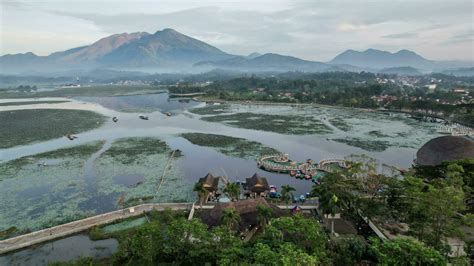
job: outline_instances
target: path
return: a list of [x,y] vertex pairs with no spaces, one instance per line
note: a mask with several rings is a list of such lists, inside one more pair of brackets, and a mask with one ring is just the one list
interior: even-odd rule
[[164,182],[165,175],[171,161],[174,157],[176,150],[173,150],[173,151],[170,156],[163,170],[163,172],[162,174],[160,183],[157,188],[156,193],[156,195],[159,191]]
[[158,204],[144,204],[124,209],[98,215],[72,222],[34,232],[0,241],[0,254],[2,254],[54,239],[74,234],[91,228],[98,225],[107,224],[118,220],[140,215],[151,210],[164,210],[167,208],[174,210],[186,210],[191,208],[192,203],[160,203]]

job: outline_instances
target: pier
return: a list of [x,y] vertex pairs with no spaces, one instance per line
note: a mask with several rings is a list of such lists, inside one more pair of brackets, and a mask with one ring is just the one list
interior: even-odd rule
[[263,155],[257,159],[257,166],[262,169],[273,172],[286,173],[301,171],[306,174],[306,173],[314,175],[319,171],[326,172],[330,173],[334,171],[334,166],[341,168],[346,168],[347,164],[345,160],[341,159],[324,159],[315,164],[311,159],[304,163],[299,163],[294,161],[290,161],[287,154],[269,154],[267,155]]

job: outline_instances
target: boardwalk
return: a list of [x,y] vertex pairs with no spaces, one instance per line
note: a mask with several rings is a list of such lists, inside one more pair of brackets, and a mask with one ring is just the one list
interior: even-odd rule
[[98,225],[107,224],[118,220],[143,214],[144,212],[148,212],[154,209],[157,210],[164,210],[169,207],[173,210],[182,210],[191,209],[192,203],[161,203],[159,204],[144,204],[121,210],[114,211],[107,213],[64,224],[23,235],[1,241],[0,242],[0,254],[2,254],[36,244],[62,237],[74,234],[91,228]]

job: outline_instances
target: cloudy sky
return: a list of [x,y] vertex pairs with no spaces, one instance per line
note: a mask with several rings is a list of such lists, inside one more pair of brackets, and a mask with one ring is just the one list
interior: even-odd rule
[[439,60],[474,60],[474,3],[470,0],[295,0],[260,0],[218,1],[202,0],[198,1],[160,0],[150,1],[130,0],[0,0],[0,54],[33,52],[39,55],[46,55],[52,52],[89,44],[103,37],[117,33],[144,31],[152,33],[165,28],[170,28],[199,39],[230,53],[241,54],[272,52],[296,56],[309,60],[327,61],[347,49],[362,50],[373,48],[394,52],[403,49],[412,50],[430,59]]

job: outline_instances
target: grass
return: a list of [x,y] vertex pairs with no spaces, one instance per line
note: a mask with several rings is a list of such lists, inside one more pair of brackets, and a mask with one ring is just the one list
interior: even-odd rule
[[388,141],[370,140],[364,140],[357,138],[347,138],[343,139],[339,138],[337,139],[331,139],[334,141],[347,144],[347,145],[357,147],[367,151],[374,152],[380,152],[385,151],[389,146],[390,148],[390,144]]
[[221,105],[208,105],[204,107],[190,109],[189,112],[200,115],[213,115],[227,113],[229,112],[229,105],[225,105],[219,104]]
[[0,106],[15,106],[24,105],[41,104],[53,104],[69,102],[70,101],[25,101],[21,102],[10,102],[0,103]]
[[210,134],[194,133],[185,133],[180,135],[195,145],[196,145],[214,148],[220,152],[226,155],[246,159],[255,159],[263,153],[277,153],[278,151],[272,148],[267,147],[260,143],[254,141],[250,141],[245,139],[232,137],[221,135]]
[[233,126],[249,129],[259,130],[280,133],[280,134],[301,135],[323,134],[327,134],[333,131],[320,121],[312,117],[289,115],[262,114],[250,113],[236,113],[238,114],[222,115],[203,117],[200,119],[210,122],[221,122]]
[[163,141],[159,139],[155,138],[123,138],[115,141],[109,149],[100,156],[103,157],[111,157],[116,160],[124,164],[129,164],[137,162],[143,157],[150,155],[157,154],[161,154],[171,152],[171,150],[167,144]]
[[148,94],[153,93],[164,92],[163,88],[159,87],[150,86],[142,85],[129,85],[125,86],[115,85],[105,85],[103,86],[96,86],[73,88],[63,88],[55,90],[48,91],[34,92],[0,91],[0,98],[21,98],[44,97],[63,97],[86,96],[109,96],[132,95]]
[[105,121],[105,117],[92,111],[78,110],[39,109],[29,110],[4,111],[0,113],[0,140],[0,149],[13,147],[19,145],[23,145],[39,141],[43,141],[61,137],[67,134],[75,134],[93,129],[102,125]]

